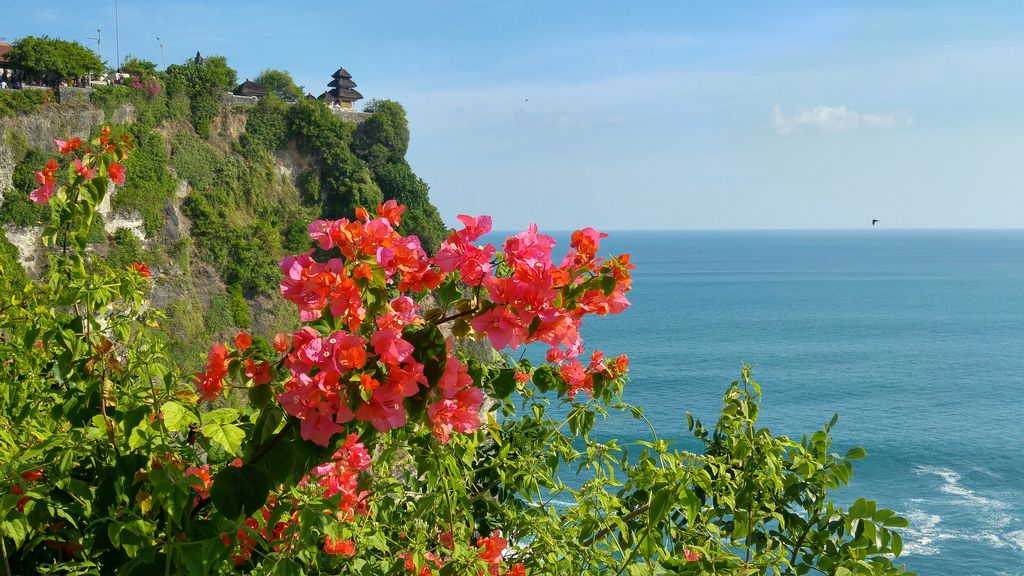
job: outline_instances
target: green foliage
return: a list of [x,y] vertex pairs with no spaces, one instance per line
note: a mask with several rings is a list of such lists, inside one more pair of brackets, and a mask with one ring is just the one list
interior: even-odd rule
[[231,295],[223,293],[217,293],[211,299],[209,305],[204,316],[206,325],[207,332],[211,334],[223,334],[233,323],[232,304]]
[[167,169],[169,162],[167,149],[160,134],[154,131],[138,130],[141,134],[136,134],[137,150],[125,161],[125,166],[131,176],[124,185],[117,190],[112,199],[111,206],[114,210],[128,210],[140,212],[143,220],[147,235],[152,236],[163,226],[165,206],[174,196],[176,186]]
[[130,87],[122,84],[111,84],[104,86],[99,86],[95,87],[90,95],[90,101],[95,105],[103,109],[108,120],[117,108],[131,101],[132,91]]
[[121,64],[121,72],[140,78],[144,78],[156,75],[156,63],[146,60],[138,58],[130,54],[127,54]]
[[273,151],[284,147],[287,140],[287,133],[286,116],[288,105],[281,99],[272,94],[262,98],[248,111],[246,129],[239,139],[244,149],[256,147],[266,151]]
[[[3,203],[0,207],[0,223],[12,224],[19,226],[29,226],[43,224],[49,220],[50,214],[50,209],[48,205],[40,205],[30,200],[29,193],[38,186],[33,175],[53,157],[39,150],[30,148],[25,150],[22,157],[17,160],[12,175],[12,189],[5,192]],[[67,179],[65,170],[58,170],[56,177],[58,185],[65,183]]]
[[183,132],[173,136],[171,148],[171,158],[174,169],[178,177],[184,179],[195,190],[209,190],[213,185],[216,173],[220,163],[220,155],[212,146],[191,134]]
[[289,135],[295,139],[300,150],[318,156],[323,155],[326,151],[343,146],[347,148],[351,141],[353,128],[351,124],[345,122],[332,113],[324,103],[318,100],[309,100],[303,99],[289,107],[286,120]]
[[319,171],[317,168],[303,172],[299,177],[298,182],[298,187],[301,200],[308,205],[318,205],[320,200],[321,184]]
[[46,78],[53,80],[83,78],[89,75],[101,73],[105,67],[99,57],[91,50],[77,42],[51,38],[47,36],[38,37],[27,36],[15,41],[8,57],[12,68],[22,70],[31,77]]
[[237,81],[237,72],[228,66],[224,56],[210,56],[197,63],[193,60],[188,60],[184,64],[168,66],[164,73],[168,91],[172,100],[180,99],[179,94],[185,94],[188,101],[191,121],[197,133],[204,138],[209,137],[210,125],[220,110],[220,101],[223,93],[232,89]]
[[107,261],[113,268],[126,269],[130,268],[133,262],[142,262],[146,260],[143,247],[141,242],[134,232],[127,228],[119,228],[110,236]]
[[0,91],[0,118],[14,116],[18,114],[28,114],[35,110],[42,105],[53,101],[53,92],[49,89],[24,89],[20,90],[14,90]]
[[19,252],[16,246],[9,242],[4,234],[0,231],[0,298],[6,298],[11,292],[21,290],[28,282],[28,277],[23,268],[18,261]]
[[374,169],[382,164],[403,161],[408,148],[410,135],[405,111],[399,103],[388,100],[372,100],[364,107],[364,111],[372,113],[372,116],[361,123],[355,133],[353,140],[353,150]]
[[107,242],[107,238],[104,226],[104,220],[102,214],[96,211],[93,215],[88,233],[86,237],[86,242],[90,244],[99,244]]
[[244,296],[241,286],[237,285],[233,285],[229,287],[231,314],[233,325],[245,329],[250,328],[252,324],[248,303]]
[[273,69],[266,69],[253,81],[267,89],[270,94],[274,94],[279,98],[286,101],[297,101],[303,98],[304,94],[302,88],[296,85],[290,74],[286,71]]

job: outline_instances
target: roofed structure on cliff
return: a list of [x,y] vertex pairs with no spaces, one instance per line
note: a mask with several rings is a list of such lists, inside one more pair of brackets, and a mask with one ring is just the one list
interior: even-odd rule
[[332,75],[333,79],[328,85],[332,88],[320,95],[319,99],[326,102],[332,106],[337,106],[341,108],[351,110],[355,101],[364,98],[359,92],[353,89],[358,85],[352,81],[352,77],[342,66]]
[[0,77],[9,82],[15,71],[10,65],[9,52],[13,49],[13,45],[6,42],[0,41]]
[[232,92],[236,95],[243,96],[253,96],[260,97],[268,95],[267,89],[261,85],[247,79],[242,83]]

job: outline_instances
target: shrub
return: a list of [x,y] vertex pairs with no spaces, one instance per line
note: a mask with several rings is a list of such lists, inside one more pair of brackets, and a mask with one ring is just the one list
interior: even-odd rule
[[287,127],[286,116],[288,105],[282,100],[272,94],[260,99],[257,104],[248,110],[246,129],[239,139],[244,148],[257,147],[266,151],[272,151],[282,148],[287,140]]
[[236,284],[229,287],[230,302],[233,325],[245,329],[250,328],[252,325],[248,303],[243,294],[241,286]]
[[46,89],[42,90],[38,89],[23,89],[21,90],[12,90],[0,91],[0,117],[14,116],[18,114],[27,114],[32,112],[42,105],[54,101],[52,90]]
[[176,187],[175,182],[167,170],[168,162],[168,152],[161,136],[156,132],[144,129],[137,130],[136,140],[139,144],[137,150],[126,160],[125,165],[131,176],[112,198],[111,207],[115,210],[129,210],[139,212],[142,217],[147,235],[154,236],[164,223],[164,212],[167,202],[173,199]]

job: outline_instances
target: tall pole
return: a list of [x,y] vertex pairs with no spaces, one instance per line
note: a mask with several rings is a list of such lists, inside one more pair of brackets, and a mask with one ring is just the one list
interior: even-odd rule
[[162,43],[162,42],[159,36],[155,37],[158,41],[160,47],[161,53],[161,60],[162,66],[165,70],[166,69],[166,65],[164,57],[164,49]]
[[115,72],[115,81],[118,79],[116,75],[120,72],[121,64],[119,53],[119,32],[118,9],[118,2],[119,1],[115,0],[115,50],[116,54],[117,68]]
[[[97,35],[95,38],[91,37],[86,37],[89,39],[96,40],[97,44],[97,54],[102,60],[101,45],[101,30],[97,27]],[[91,71],[89,74],[89,81],[90,87],[92,83]]]

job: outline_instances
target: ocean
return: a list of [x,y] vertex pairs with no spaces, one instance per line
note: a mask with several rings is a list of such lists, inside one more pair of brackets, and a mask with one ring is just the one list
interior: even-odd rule
[[[851,484],[833,496],[845,505],[864,495],[910,519],[902,561],[922,575],[972,576],[1024,575],[1024,231],[900,231],[870,229],[855,231],[719,231],[614,232],[602,243],[602,254],[630,252],[636,265],[630,308],[619,316],[589,319],[583,330],[589,349],[631,356],[631,378],[625,400],[642,406],[660,434],[685,449],[696,447],[686,430],[686,411],[713,426],[723,392],[747,362],[764,392],[760,424],[795,438],[818,429],[838,412],[841,420],[833,432],[836,453],[860,445],[869,455],[855,464]],[[612,418],[595,426],[596,438],[646,439],[645,427],[628,418]],[[567,234],[553,234],[564,247]]]

